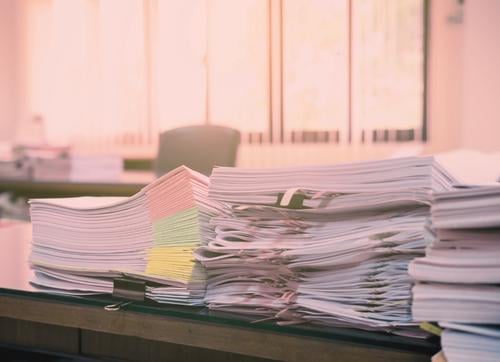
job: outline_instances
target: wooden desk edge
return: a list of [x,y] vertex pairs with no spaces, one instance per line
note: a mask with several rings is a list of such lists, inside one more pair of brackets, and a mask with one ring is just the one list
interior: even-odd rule
[[0,296],[0,317],[5,317],[48,324],[134,337],[216,350],[264,358],[292,361],[331,361],[334,356],[340,361],[358,361],[362,358],[367,361],[429,361],[429,355],[347,342],[305,337],[239,327],[229,326],[199,321],[191,321],[177,318],[124,311],[112,312],[93,306],[86,306],[8,296]]

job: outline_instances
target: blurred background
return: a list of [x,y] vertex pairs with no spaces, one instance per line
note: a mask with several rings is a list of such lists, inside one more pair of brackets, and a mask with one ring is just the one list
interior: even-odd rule
[[163,131],[189,125],[208,124],[228,126],[242,132],[236,165],[248,167],[264,167],[322,163],[384,157],[400,153],[434,152],[463,147],[492,151],[499,150],[500,48],[500,0],[137,0],[0,0],[0,141],[4,150],[12,144],[43,143],[55,146],[68,146],[82,154],[113,154],[128,159],[152,159],[157,155],[159,134]]
[[472,182],[494,181],[500,179],[500,73],[497,68],[500,63],[500,0],[0,0],[0,216],[27,219],[26,198],[95,195],[130,195],[158,176],[183,163],[208,175],[214,165],[253,167],[300,166],[424,154],[454,155],[444,165],[473,178]]

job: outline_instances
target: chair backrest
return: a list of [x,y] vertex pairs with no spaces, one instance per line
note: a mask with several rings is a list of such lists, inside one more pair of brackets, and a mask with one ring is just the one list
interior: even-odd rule
[[173,169],[181,165],[185,165],[197,171],[209,176],[214,166],[235,166],[237,151],[240,141],[240,132],[234,129],[222,126],[206,125],[197,125],[178,128],[166,131],[160,134],[159,145],[159,149],[155,167],[156,175],[160,176]]

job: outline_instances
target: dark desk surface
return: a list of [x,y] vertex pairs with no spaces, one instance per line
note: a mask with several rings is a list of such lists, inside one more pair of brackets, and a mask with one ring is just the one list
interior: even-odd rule
[[0,180],[0,192],[9,191],[14,193],[19,196],[23,196],[28,198],[45,197],[61,197],[84,196],[131,196],[147,184],[154,180],[154,174],[149,171],[124,171],[120,179],[114,182],[94,182],[86,181],[82,182],[64,181],[40,181],[18,180]]
[[[21,224],[3,228],[0,222],[0,320],[18,320],[79,330],[78,338],[100,341],[102,350],[102,335],[92,337],[89,333],[129,337],[138,337],[142,340],[170,343],[263,358],[294,361],[329,361],[333,360],[346,361],[429,361],[430,356],[438,349],[436,344],[425,341],[378,333],[342,328],[322,328],[314,326],[282,327],[271,322],[261,323],[251,323],[243,316],[224,313],[215,313],[205,308],[193,308],[162,305],[151,302],[130,305],[118,312],[106,312],[103,307],[114,302],[110,297],[65,297],[39,293],[28,283],[32,273],[27,263],[30,245],[31,229],[29,224]],[[80,341],[78,353],[83,353]],[[68,331],[63,334],[68,338]]]

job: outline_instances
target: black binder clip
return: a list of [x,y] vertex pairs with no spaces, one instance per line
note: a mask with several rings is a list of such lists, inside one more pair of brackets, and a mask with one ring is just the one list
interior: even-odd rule
[[304,208],[303,202],[307,199],[306,195],[305,195],[301,193],[294,193],[290,200],[286,206],[282,205],[282,201],[284,196],[285,196],[285,193],[279,193],[278,196],[276,204],[274,206],[283,208],[284,207],[290,209],[300,209]]
[[146,286],[146,282],[140,280],[124,278],[115,278],[113,281],[113,290],[112,294],[113,298],[122,299],[122,301],[117,303],[105,306],[104,309],[108,311],[117,311],[125,306],[130,304],[136,301],[145,301]]

